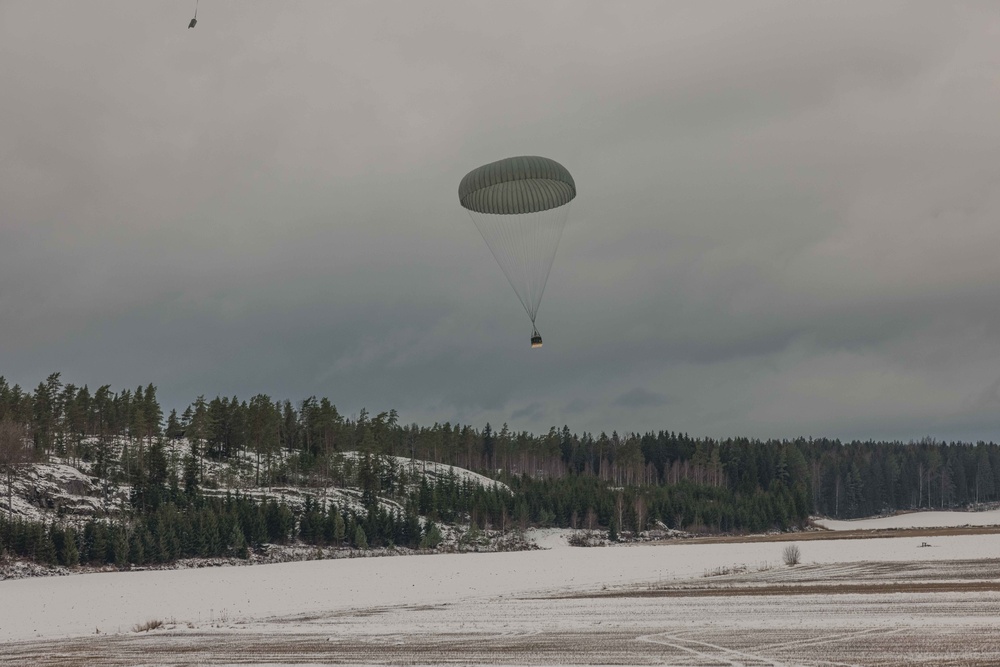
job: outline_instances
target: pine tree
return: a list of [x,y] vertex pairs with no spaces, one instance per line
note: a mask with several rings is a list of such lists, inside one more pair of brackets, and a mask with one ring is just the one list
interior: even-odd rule
[[190,453],[184,457],[183,464],[183,470],[184,492],[190,497],[194,497],[198,495],[200,484],[200,460],[199,443],[198,439],[191,438],[190,441]]
[[491,468],[493,467],[493,461],[495,442],[492,429],[489,423],[487,423],[482,434],[482,445],[484,454],[486,458],[486,465]]
[[176,409],[172,409],[169,414],[166,427],[165,436],[169,439],[178,439],[183,436],[184,430],[178,418]]
[[156,387],[151,383],[146,386],[142,408],[146,430],[145,436],[150,439],[161,434],[162,414],[162,410],[157,400],[156,393]]

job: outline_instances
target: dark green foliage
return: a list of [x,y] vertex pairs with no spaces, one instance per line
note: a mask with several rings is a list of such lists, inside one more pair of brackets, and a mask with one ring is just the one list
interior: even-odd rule
[[429,521],[425,527],[425,531],[420,543],[420,547],[431,549],[435,548],[442,542],[443,538],[442,534],[437,525]]
[[262,504],[245,497],[232,496],[225,498],[200,498],[193,504],[181,506],[171,502],[161,504],[157,509],[129,520],[111,521],[92,520],[84,524],[81,532],[55,525],[48,526],[0,517],[0,551],[50,564],[73,566],[82,562],[89,565],[111,564],[121,567],[171,562],[179,558],[200,557],[248,557],[250,547],[259,545],[269,538],[266,528],[268,515],[274,517],[279,535],[294,523],[294,517],[286,505],[273,503]]
[[245,537],[237,524],[234,524],[229,541],[230,547],[230,554],[238,558],[245,559],[249,558],[249,549]]
[[[94,391],[65,382],[56,372],[27,392],[0,379],[0,419],[24,428],[41,460],[54,455],[89,461],[106,494],[120,483],[130,487],[130,507],[124,516],[97,518],[77,530],[0,519],[0,550],[48,563],[142,565],[196,556],[246,556],[261,544],[298,541],[319,546],[433,546],[441,540],[436,523],[469,523],[475,531],[533,525],[605,529],[623,538],[657,525],[702,532],[762,531],[800,527],[811,513],[854,518],[896,509],[945,508],[1000,501],[1000,447],[992,443],[892,442],[842,442],[835,440],[762,441],[743,438],[716,440],[665,431],[642,434],[575,434],[567,426],[539,435],[458,425],[400,425],[394,410],[347,420],[327,398],[310,397],[297,405],[260,394],[247,401],[234,397],[198,398],[179,415],[172,409],[165,423],[154,384],[113,392],[107,384]],[[251,461],[259,483],[358,487],[365,510],[357,513],[312,499],[295,511],[279,501],[258,502],[241,496],[207,497],[203,472],[205,458],[222,462]],[[475,470],[505,482],[514,493],[463,481],[454,473],[425,479],[418,465],[401,464],[391,456],[400,454]],[[166,439],[188,437],[190,449],[175,470],[165,453]],[[388,511],[380,499],[392,499],[400,509]],[[111,443],[126,443],[120,458]],[[344,457],[346,451],[362,452],[357,458]]]
[[57,553],[57,561],[59,565],[68,566],[72,567],[79,564],[79,555],[76,531],[72,528],[63,528],[53,525],[50,530],[51,537]]

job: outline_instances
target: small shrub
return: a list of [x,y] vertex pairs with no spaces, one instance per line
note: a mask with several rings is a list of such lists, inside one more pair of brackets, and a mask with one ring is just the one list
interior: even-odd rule
[[157,629],[163,626],[163,621],[158,619],[153,619],[140,624],[136,624],[133,628],[133,632],[145,632]]
[[731,566],[719,566],[712,570],[707,570],[703,573],[702,577],[714,577],[745,574],[769,571],[775,566],[768,562],[761,562],[755,565],[739,564],[735,564]]
[[420,548],[432,549],[436,548],[443,540],[443,536],[439,528],[431,522],[427,525],[425,533],[420,542]]
[[354,546],[359,549],[368,549],[368,542],[366,534],[362,527],[359,525],[356,529],[354,540]]
[[794,566],[800,563],[801,557],[801,553],[799,547],[794,544],[785,547],[783,551],[783,561],[788,566]]
[[598,531],[580,530],[582,531],[576,531],[567,537],[567,542],[570,546],[579,547],[589,547],[604,546],[603,534]]

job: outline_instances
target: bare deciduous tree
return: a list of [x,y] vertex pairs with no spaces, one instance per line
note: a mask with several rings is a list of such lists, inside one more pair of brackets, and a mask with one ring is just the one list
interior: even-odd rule
[[634,502],[634,508],[636,516],[636,520],[637,534],[642,532],[645,528],[647,517],[647,511],[646,500],[642,495],[638,495]]
[[801,553],[799,547],[794,544],[785,547],[783,551],[783,558],[785,565],[792,566],[799,564],[801,559]]
[[625,509],[624,494],[619,491],[615,503],[615,507],[618,521],[617,525],[618,531],[623,531],[624,513]]
[[7,496],[8,514],[12,518],[12,481],[14,469],[18,466],[29,462],[33,459],[31,446],[27,439],[25,429],[22,425],[8,419],[0,420],[0,469],[6,473],[7,485]]

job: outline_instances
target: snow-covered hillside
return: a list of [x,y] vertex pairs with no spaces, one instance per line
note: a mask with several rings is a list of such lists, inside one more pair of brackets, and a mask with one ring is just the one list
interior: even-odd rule
[[50,521],[54,519],[79,520],[121,509],[127,497],[126,490],[116,486],[102,485],[99,479],[90,476],[78,468],[65,463],[50,463],[20,466],[13,477],[9,509],[6,483],[2,485],[0,497],[0,510],[6,513],[10,509],[13,516],[32,521]]
[[[418,473],[430,482],[442,481],[453,474],[459,483],[469,483],[476,484],[485,488],[495,488],[510,492],[510,490],[505,484],[466,469],[445,464],[397,456],[383,456],[384,459],[391,459],[398,468],[405,469],[412,473]],[[345,458],[356,460],[361,455],[357,452],[344,452]]]
[[[0,484],[0,510],[17,518],[33,521],[81,522],[95,516],[114,515],[127,506],[130,488],[110,483],[95,474],[96,467],[93,461],[54,459],[48,463],[25,464],[15,469],[9,509],[6,484]],[[231,461],[221,462],[206,458],[199,459],[196,464],[205,494],[218,495],[235,492],[263,500],[275,499],[295,509],[303,505],[307,497],[324,506],[331,504],[358,513],[365,512],[360,489],[311,480],[309,486],[274,485],[262,486],[255,483],[262,478],[261,469],[280,467],[286,459],[279,451],[268,461],[259,461],[246,454]],[[452,478],[460,484],[474,484],[485,488],[511,492],[506,485],[466,469],[434,462],[395,456],[381,456],[384,462],[390,461],[400,471],[404,471],[413,485],[423,478],[434,484]],[[122,463],[126,449],[136,450],[141,444],[121,438],[112,438],[101,443],[85,441],[96,450],[99,444],[107,467],[127,475]],[[168,470],[182,480],[185,457],[190,456],[191,447],[187,439],[165,441],[163,450]],[[356,469],[361,455],[357,452],[344,452],[337,458],[343,467]],[[379,503],[386,511],[402,511],[402,506],[391,498],[379,497]]]

